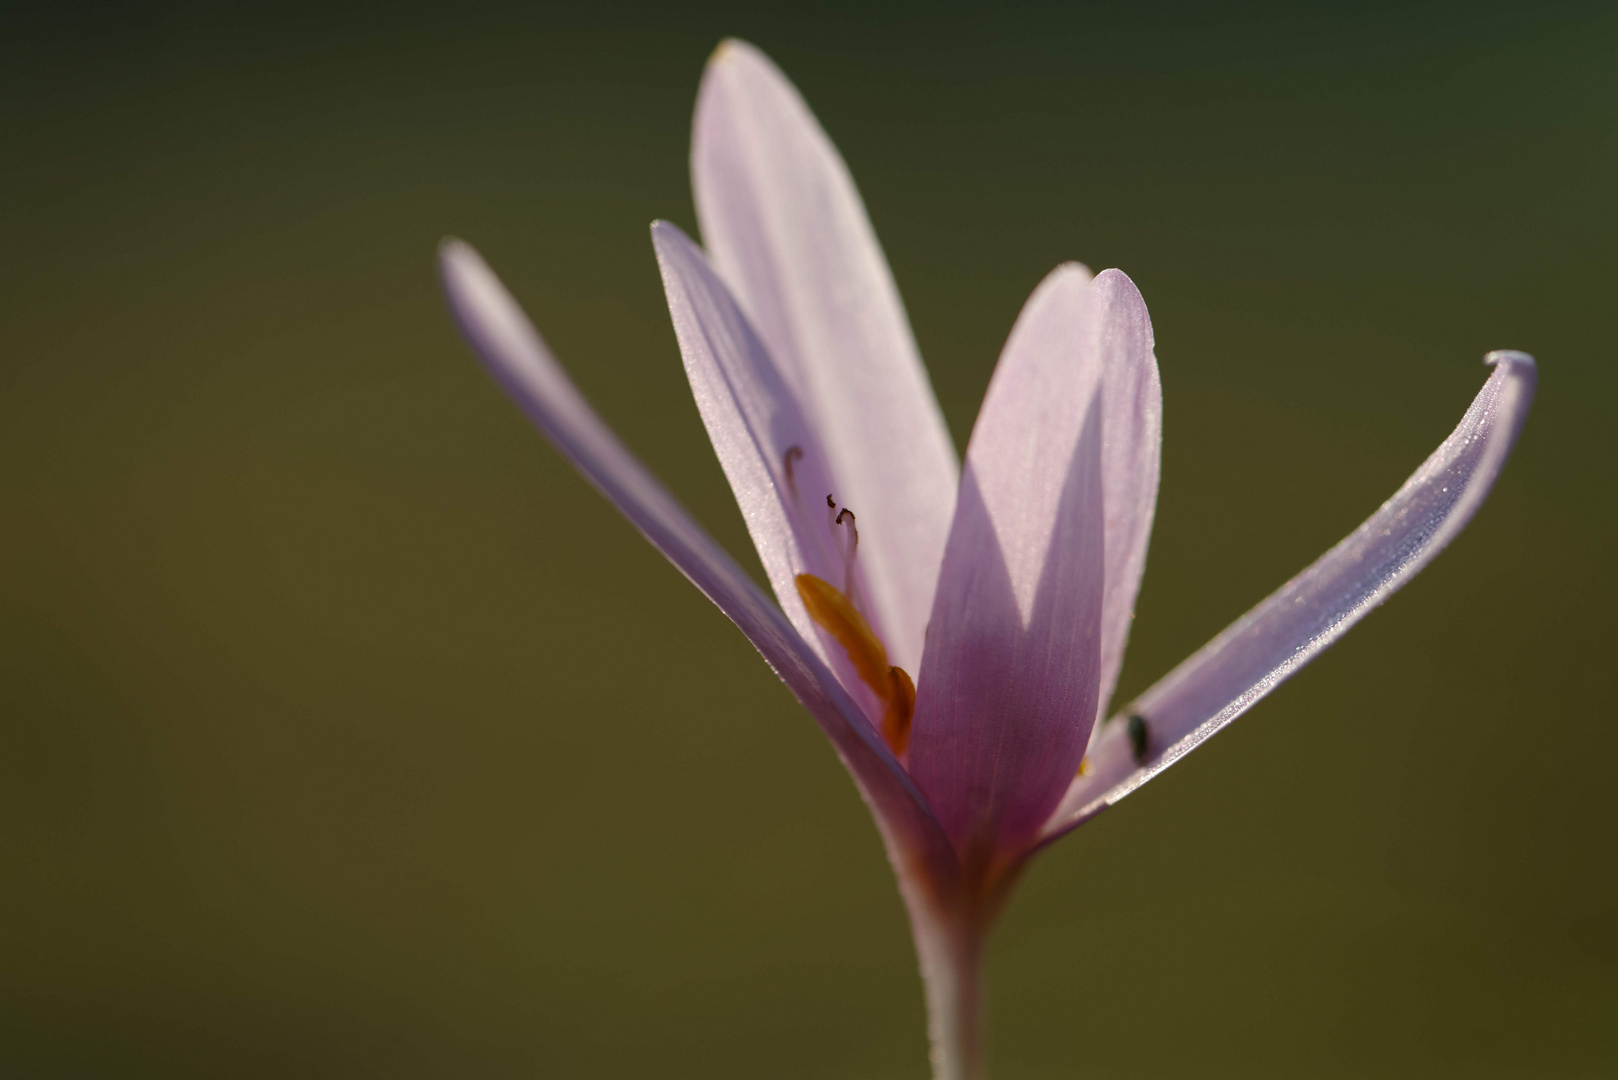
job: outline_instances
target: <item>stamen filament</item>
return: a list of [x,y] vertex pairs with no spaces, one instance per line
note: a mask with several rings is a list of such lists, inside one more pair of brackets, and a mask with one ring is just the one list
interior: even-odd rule
[[798,493],[794,473],[794,463],[804,457],[804,451],[797,445],[792,445],[785,451],[783,459],[783,467],[785,482],[794,501],[798,500]]
[[845,507],[838,512],[833,525],[842,525],[846,516],[848,532],[848,539],[844,549],[844,594],[850,597],[854,596],[854,571],[858,545],[858,534],[856,518],[852,511]]

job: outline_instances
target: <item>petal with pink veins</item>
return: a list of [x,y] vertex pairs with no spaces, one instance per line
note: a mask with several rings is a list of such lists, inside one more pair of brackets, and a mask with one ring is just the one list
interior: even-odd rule
[[1069,263],[1052,272],[1034,291],[1010,334],[974,428],[930,624],[918,687],[910,768],[971,874],[994,870],[1019,856],[1051,813],[1078,767],[1097,711],[1104,564],[1102,366],[1099,303],[1111,292],[1096,288],[1085,268]]

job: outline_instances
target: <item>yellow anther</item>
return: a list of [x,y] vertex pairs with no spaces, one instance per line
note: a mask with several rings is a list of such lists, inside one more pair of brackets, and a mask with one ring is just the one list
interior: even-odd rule
[[799,574],[795,579],[800,596],[812,620],[843,647],[861,680],[885,700],[889,695],[888,674],[889,664],[884,646],[872,631],[863,616],[843,593],[826,581],[810,574]]
[[915,699],[914,684],[906,672],[889,663],[885,648],[864,618],[845,594],[824,580],[809,574],[798,574],[795,580],[801,598],[812,620],[843,647],[858,676],[885,705],[882,732],[885,740],[896,755],[902,755],[907,750]]
[[1094,769],[1088,757],[1082,758],[1077,772],[1076,777],[1086,777],[1093,774]]

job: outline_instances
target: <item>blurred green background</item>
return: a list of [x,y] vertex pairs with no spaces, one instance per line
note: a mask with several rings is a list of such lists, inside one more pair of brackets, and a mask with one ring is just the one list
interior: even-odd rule
[[1541,396],[1514,459],[1474,525],[1417,582],[1205,750],[1040,858],[998,932],[991,958],[991,1066],[996,1077],[1590,1077],[1618,1072],[1618,813],[1613,674],[1618,229],[1618,11],[1610,5],[1365,5],[1304,15],[1290,8],[807,6],[774,10],[598,6],[279,8],[45,3],[0,8],[0,1073],[43,1077],[925,1077],[924,1015],[905,920],[873,827],[831,752],[744,640],[525,425],[455,338],[436,290],[433,247],[448,232],[481,246],[601,411],[732,551],[757,567],[686,388],[645,229],[656,216],[694,230],[685,154],[701,64],[721,36],[749,37],[796,79],[860,181],[958,444],[963,443],[1004,335],[1032,285],[1063,258],[1127,269],[1151,304],[1163,377],[1167,433],[1158,520],[1121,695],[1136,693],[1365,518],[1449,431],[1482,381],[1485,350],[1521,347],[1541,359]]

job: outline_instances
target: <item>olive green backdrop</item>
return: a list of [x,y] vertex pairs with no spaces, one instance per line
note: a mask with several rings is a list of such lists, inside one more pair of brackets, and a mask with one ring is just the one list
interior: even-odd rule
[[798,82],[860,181],[957,442],[963,444],[1001,342],[1029,289],[1061,259],[1125,268],[1151,304],[1164,380],[1166,444],[1157,525],[1121,694],[1135,694],[1366,517],[1449,431],[1483,380],[1486,349],[1525,348],[1541,360],[1541,394],[1516,455],[1475,523],[1428,572],[1226,734],[1037,861],[992,950],[991,1065],[996,1077],[1596,1077],[1618,1072],[1618,717],[1614,717],[1615,350],[1618,333],[1618,19],[1611,6],[1365,6],[1309,16],[1278,9],[824,7],[774,11],[553,6],[258,9],[49,4],[4,7],[0,32],[0,1073],[44,1077],[925,1077],[924,1015],[904,917],[873,827],[832,752],[742,638],[529,429],[456,339],[436,291],[433,246],[448,232],[481,246],[603,414],[733,552],[757,567],[686,388],[645,230],[660,215],[694,231],[686,162],[690,111],[705,56],[728,33],[753,39]]

